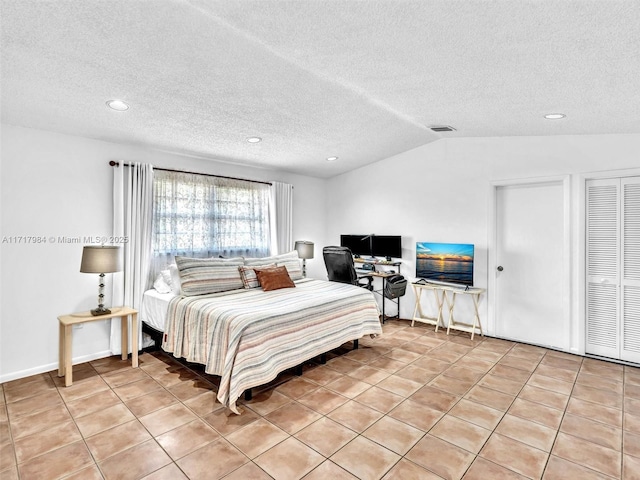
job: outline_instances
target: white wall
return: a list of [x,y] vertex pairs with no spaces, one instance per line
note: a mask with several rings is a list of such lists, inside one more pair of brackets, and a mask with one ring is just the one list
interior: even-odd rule
[[[150,162],[155,166],[259,180],[276,180],[294,184],[294,239],[304,239],[323,244],[326,227],[324,180],[265,169],[252,168],[123,145],[2,124],[1,134],[1,221],[0,346],[0,382],[58,368],[58,315],[95,308],[97,298],[97,276],[79,273],[82,244],[62,243],[60,237],[110,236],[112,223],[112,168],[108,164],[109,160]],[[83,361],[108,355],[109,329],[106,321],[96,321],[74,331],[74,361]],[[309,277],[326,278],[323,264],[315,259],[307,261]],[[32,236],[45,238],[45,243],[28,243],[13,237]]]
[[[337,244],[340,234],[363,232],[403,236],[403,262],[401,273],[411,280],[415,280],[415,243],[419,241],[474,243],[476,250],[475,285],[488,287],[488,244],[490,221],[491,185],[493,181],[564,175],[572,175],[572,273],[572,349],[580,351],[583,341],[580,337],[580,298],[578,294],[582,280],[579,274],[581,262],[579,233],[581,205],[580,174],[621,169],[640,169],[640,135],[628,135],[481,138],[443,139],[381,161],[377,163],[330,179],[327,186],[328,242]],[[401,318],[412,318],[415,299],[411,288],[402,299]],[[481,304],[482,325],[487,325],[487,298]]]
[[[1,125],[1,234],[0,279],[0,382],[57,368],[58,342],[57,315],[94,308],[98,278],[79,272],[82,245],[58,243],[58,237],[109,235],[111,231],[111,169],[108,160],[149,162],[157,166],[261,180],[278,180],[294,184],[294,239],[315,241],[315,258],[306,262],[310,277],[327,278],[321,253],[323,245],[338,244],[340,234],[362,232],[403,236],[403,275],[414,279],[415,241],[467,242],[476,244],[476,285],[487,286],[487,249],[490,185],[491,181],[565,174],[572,174],[572,213],[579,211],[579,173],[640,168],[640,135],[577,136],[450,139],[432,143],[326,181],[287,173],[240,166],[38,130]],[[96,322],[74,332],[74,357],[77,362],[108,355],[108,327],[105,322]],[[402,302],[402,318],[410,318],[413,313],[413,293],[409,290]],[[12,236],[42,236],[48,240],[43,244],[10,242]],[[579,218],[572,219],[572,243],[579,251]],[[571,276],[577,289],[579,265],[576,259]],[[574,296],[574,323],[578,323],[578,298]],[[481,314],[486,326],[487,302],[481,304]],[[579,336],[573,335],[573,343],[580,342]]]

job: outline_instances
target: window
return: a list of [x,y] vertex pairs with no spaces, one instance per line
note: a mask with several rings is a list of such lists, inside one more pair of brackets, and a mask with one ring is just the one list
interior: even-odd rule
[[171,261],[174,255],[199,257],[228,256],[243,256],[260,257],[270,255],[270,217],[269,208],[270,186],[266,184],[203,175],[156,170],[154,176],[153,261],[155,268],[151,267],[156,272]]

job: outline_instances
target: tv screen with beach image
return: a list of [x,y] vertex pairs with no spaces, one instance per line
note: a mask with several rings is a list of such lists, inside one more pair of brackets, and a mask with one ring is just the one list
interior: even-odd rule
[[416,245],[416,277],[431,281],[461,285],[473,286],[474,244],[437,243],[419,242]]

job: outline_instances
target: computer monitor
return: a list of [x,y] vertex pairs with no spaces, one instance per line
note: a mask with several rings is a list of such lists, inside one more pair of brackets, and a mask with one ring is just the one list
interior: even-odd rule
[[398,258],[402,257],[402,236],[380,235],[374,235],[372,243],[372,255],[375,257]]
[[348,235],[340,235],[340,246],[346,247],[350,249],[353,255],[358,256],[371,256],[371,248],[370,235],[366,234],[357,235],[353,234]]

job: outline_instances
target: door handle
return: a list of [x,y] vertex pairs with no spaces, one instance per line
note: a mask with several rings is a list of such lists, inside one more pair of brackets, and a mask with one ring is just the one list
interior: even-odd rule
[[503,272],[503,268],[502,266],[498,266],[497,269],[497,270],[501,272],[502,270]]

